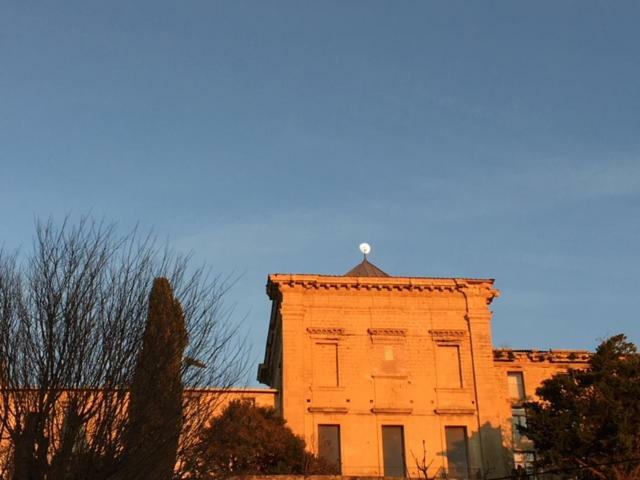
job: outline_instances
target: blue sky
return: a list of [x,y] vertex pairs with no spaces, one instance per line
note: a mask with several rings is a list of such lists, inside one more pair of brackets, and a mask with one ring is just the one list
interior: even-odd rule
[[269,310],[264,288],[268,272],[344,273],[361,259],[356,245],[365,240],[373,245],[372,261],[391,274],[423,276],[493,276],[503,295],[494,302],[494,342],[516,348],[593,348],[600,338],[623,331],[640,343],[639,311],[640,223],[640,8],[636,2],[364,2],[236,1],[40,2],[6,0],[0,4],[0,241],[7,249],[30,248],[34,217],[91,214],[117,222],[123,232],[138,223],[223,274],[242,275],[227,299],[244,320],[256,360],[262,356]]

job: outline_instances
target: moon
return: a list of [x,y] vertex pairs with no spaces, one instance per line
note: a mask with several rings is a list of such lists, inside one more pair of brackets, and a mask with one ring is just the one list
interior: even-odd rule
[[371,251],[371,246],[367,243],[361,243],[359,246],[359,250],[365,255],[369,254]]

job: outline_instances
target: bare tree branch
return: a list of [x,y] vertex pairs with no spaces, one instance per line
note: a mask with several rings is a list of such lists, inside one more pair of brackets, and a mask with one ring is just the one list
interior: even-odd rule
[[152,236],[140,236],[137,231],[119,237],[113,226],[84,217],[75,226],[68,218],[58,227],[51,220],[37,223],[32,252],[24,258],[0,252],[0,475],[17,478],[21,464],[33,470],[32,478],[66,478],[69,471],[81,471],[79,478],[107,478],[117,470],[122,450],[122,435],[128,425],[127,411],[128,391],[141,346],[141,340],[147,314],[148,297],[153,278],[163,276],[170,280],[183,306],[189,339],[182,375],[185,387],[201,393],[184,395],[184,417],[180,455],[188,454],[195,437],[188,433],[201,429],[221,393],[245,378],[247,356],[238,328],[221,302],[230,284],[204,268],[191,268],[189,257],[174,254],[166,248],[158,248]]

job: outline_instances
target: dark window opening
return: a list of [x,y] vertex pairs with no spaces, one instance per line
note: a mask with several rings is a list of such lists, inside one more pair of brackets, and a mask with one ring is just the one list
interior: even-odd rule
[[448,478],[452,480],[466,479],[469,478],[468,452],[466,427],[445,427],[446,442],[448,466]]
[[406,477],[405,451],[403,426],[382,426],[383,455],[384,469],[384,476],[389,477]]
[[341,457],[340,434],[340,425],[318,425],[318,456],[330,465],[332,474],[341,474]]

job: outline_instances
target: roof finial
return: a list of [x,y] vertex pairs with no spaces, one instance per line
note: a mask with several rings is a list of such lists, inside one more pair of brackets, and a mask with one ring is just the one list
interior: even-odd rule
[[364,256],[364,260],[368,259],[367,258],[367,256],[371,251],[371,246],[367,243],[361,243],[359,246],[360,251],[362,252]]
[[363,262],[361,262],[344,275],[348,277],[389,277],[389,275],[367,260],[367,256],[372,250],[370,244],[364,242],[359,245],[359,249],[364,256]]

